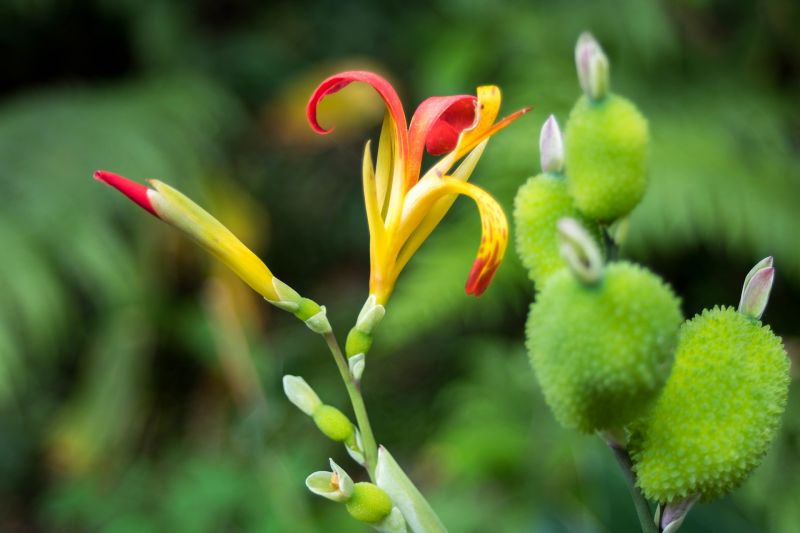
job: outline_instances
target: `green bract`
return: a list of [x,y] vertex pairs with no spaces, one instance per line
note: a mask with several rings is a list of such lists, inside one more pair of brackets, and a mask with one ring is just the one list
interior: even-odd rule
[[547,402],[562,425],[585,432],[622,427],[641,415],[661,389],[668,374],[680,324],[682,320],[678,298],[660,278],[643,268],[626,262],[608,264],[603,278],[596,285],[585,285],[578,281],[569,269],[564,269],[553,275],[531,307],[527,325],[527,344],[532,364]]
[[581,97],[572,110],[565,130],[566,160],[566,170],[568,177],[568,188],[578,209],[590,218],[606,223],[627,215],[640,201],[646,189],[649,137],[647,121],[632,103],[626,99],[612,94],[596,102],[591,101],[585,96]]
[[373,524],[380,522],[391,512],[392,506],[391,498],[380,488],[372,483],[365,482],[355,483],[352,496],[346,501],[346,507],[351,516],[362,522]]
[[760,462],[776,433],[787,399],[789,362],[779,338],[766,326],[730,308],[715,308],[704,312],[682,326],[672,374],[651,413],[635,425],[631,441],[631,450],[640,487],[649,498],[665,502],[699,493],[705,501],[721,496],[736,488]]
[[582,220],[584,226],[594,235],[599,235],[599,229],[596,224],[582,219],[567,191],[566,183],[563,177],[550,173],[545,173],[529,179],[520,188],[515,199],[514,217],[516,225],[516,239],[517,251],[524,266],[528,269],[530,278],[536,285],[539,290],[551,275],[567,265],[559,253],[559,240],[557,230],[557,223],[560,218],[569,217]]

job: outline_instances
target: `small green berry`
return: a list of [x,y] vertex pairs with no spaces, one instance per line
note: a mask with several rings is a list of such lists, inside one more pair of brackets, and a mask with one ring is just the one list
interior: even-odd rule
[[354,434],[354,429],[353,425],[345,415],[335,407],[327,405],[321,405],[313,414],[313,419],[320,431],[329,438],[338,442],[344,442],[350,439]]
[[352,495],[346,502],[346,507],[349,514],[359,521],[371,524],[377,524],[386,518],[392,510],[392,502],[388,495],[381,488],[371,483],[365,482],[355,483]]
[[647,172],[649,145],[648,122],[630,101],[622,97],[611,94],[597,101],[591,101],[585,96],[581,97],[572,110],[566,126],[565,138],[566,152],[565,160],[569,191],[578,209],[588,217],[603,223],[609,223],[628,214],[641,201],[647,186]]
[[758,465],[776,434],[787,399],[789,362],[780,340],[767,326],[732,309],[714,307],[682,325],[672,373],[661,395],[648,415],[634,425],[630,446],[639,485],[647,497],[665,503],[698,493],[706,501],[722,496],[739,486]]
[[642,415],[661,389],[669,372],[679,326],[682,320],[678,298],[660,278],[642,267],[626,262],[608,264],[602,278],[595,285],[586,285],[577,280],[569,269],[564,269],[553,275],[531,307],[527,325],[527,344],[532,364],[546,400],[558,421],[564,426],[588,433],[598,430],[620,428]]
[[[515,199],[514,212],[517,252],[524,266],[528,269],[530,278],[540,290],[551,275],[567,265],[560,254],[557,227],[558,220],[565,217],[583,219],[574,206],[574,202],[568,193],[565,179],[557,174],[545,173],[529,179],[520,188]],[[584,227],[599,240],[600,230],[596,223],[585,220],[581,220]]]

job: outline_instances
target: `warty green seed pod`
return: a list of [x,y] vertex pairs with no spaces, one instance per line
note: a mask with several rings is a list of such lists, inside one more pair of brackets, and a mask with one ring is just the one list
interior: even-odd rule
[[780,340],[767,326],[730,308],[714,307],[682,325],[672,374],[651,412],[633,426],[630,448],[639,485],[647,497],[665,503],[696,494],[706,501],[722,496],[739,486],[758,465],[774,438],[787,400],[789,362]]
[[353,490],[352,495],[346,502],[346,507],[349,514],[359,521],[371,524],[377,524],[387,517],[392,510],[392,504],[391,500],[384,490],[373,484],[368,482],[355,483]]
[[682,320],[679,301],[669,286],[656,275],[641,267],[627,262],[608,264],[602,278],[591,286],[580,282],[568,268],[553,275],[531,307],[527,325],[527,346],[532,364],[546,401],[561,425],[588,433],[621,428],[642,415],[660,391],[669,373],[679,326]]
[[354,437],[354,426],[346,416],[335,407],[328,405],[321,405],[313,414],[313,420],[322,433],[332,440],[339,442],[345,442]]
[[518,189],[514,204],[514,216],[516,232],[516,246],[517,252],[531,279],[539,291],[552,275],[567,265],[559,250],[559,241],[557,226],[559,220],[566,217],[578,219],[582,224],[599,242],[600,238],[600,229],[596,223],[583,219],[574,204],[573,200],[567,191],[567,187],[564,177],[549,173],[544,173],[530,179]]
[[566,154],[565,158],[568,188],[577,208],[586,216],[603,223],[609,223],[628,214],[641,200],[647,188],[647,170],[649,155],[649,134],[647,120],[630,101],[620,96],[610,94],[600,100],[592,101],[583,95],[573,107],[566,126],[565,137]]

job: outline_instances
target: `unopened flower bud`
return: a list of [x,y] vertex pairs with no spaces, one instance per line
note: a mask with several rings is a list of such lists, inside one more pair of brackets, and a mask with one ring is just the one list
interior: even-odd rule
[[313,493],[333,501],[342,503],[347,501],[353,496],[354,490],[354,483],[348,474],[331,459],[330,462],[332,472],[318,471],[308,476],[305,483],[308,489]]
[[393,506],[388,494],[376,485],[368,482],[361,482],[354,485],[352,495],[345,503],[348,513],[356,519],[369,524],[378,524],[391,514]]
[[346,415],[333,406],[327,405],[322,405],[315,410],[312,416],[315,423],[322,433],[332,440],[339,442],[345,442],[354,437],[354,427]]
[[659,518],[660,526],[662,533],[676,533],[683,522],[686,516],[694,504],[700,498],[697,493],[686,498],[675,501],[665,505],[661,511]]
[[580,85],[587,97],[593,100],[601,100],[609,91],[609,64],[608,59],[600,46],[591,33],[585,31],[578,39],[575,50],[575,61]]
[[284,391],[288,399],[303,412],[307,415],[312,416],[323,404],[315,392],[302,377],[288,375],[283,376],[283,385]]
[[585,284],[593,284],[599,281],[603,274],[603,260],[600,249],[595,240],[583,226],[580,222],[572,218],[561,218],[557,224],[558,233],[560,240],[560,253],[575,276]]
[[551,114],[545,122],[540,133],[540,157],[541,169],[543,173],[559,173],[563,170],[564,162],[564,150],[563,139],[561,131],[555,116]]
[[744,283],[738,310],[747,316],[759,320],[763,314],[766,308],[774,281],[775,270],[772,266],[773,260],[771,256],[762,260],[753,267],[746,277]]

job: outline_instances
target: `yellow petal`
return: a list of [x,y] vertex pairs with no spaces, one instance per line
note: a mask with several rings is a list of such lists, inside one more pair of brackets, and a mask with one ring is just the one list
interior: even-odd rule
[[258,293],[271,301],[281,300],[273,284],[273,275],[263,262],[221,223],[194,202],[177,190],[157,180],[150,180],[153,190],[148,191],[148,196],[159,217],[182,231],[225,264]]
[[[467,282],[466,289],[468,294],[480,295],[487,287],[494,273],[502,261],[507,247],[508,237],[508,225],[506,216],[499,204],[490,194],[473,184],[449,177],[444,177],[437,182],[431,181],[417,201],[417,208],[429,212],[442,200],[449,201],[449,196],[463,194],[473,199],[478,206],[482,227],[482,234],[477,256]],[[392,277],[396,277],[430,231],[432,227],[418,225],[417,228],[425,230],[420,241],[413,234],[399,254]],[[414,223],[416,214],[410,211],[408,221]]]
[[[454,193],[442,197],[418,211],[416,220],[411,219],[411,207],[414,202],[414,198],[422,195],[412,189],[406,198],[406,205],[409,216],[400,227],[404,233],[397,240],[393,253],[398,255],[397,268],[401,270],[444,217],[456,199],[458,195]],[[451,177],[460,181],[467,181],[474,170],[488,142],[486,139],[474,149],[455,170]],[[428,182],[439,181],[441,179],[430,176],[415,185],[421,191],[428,187]]]

